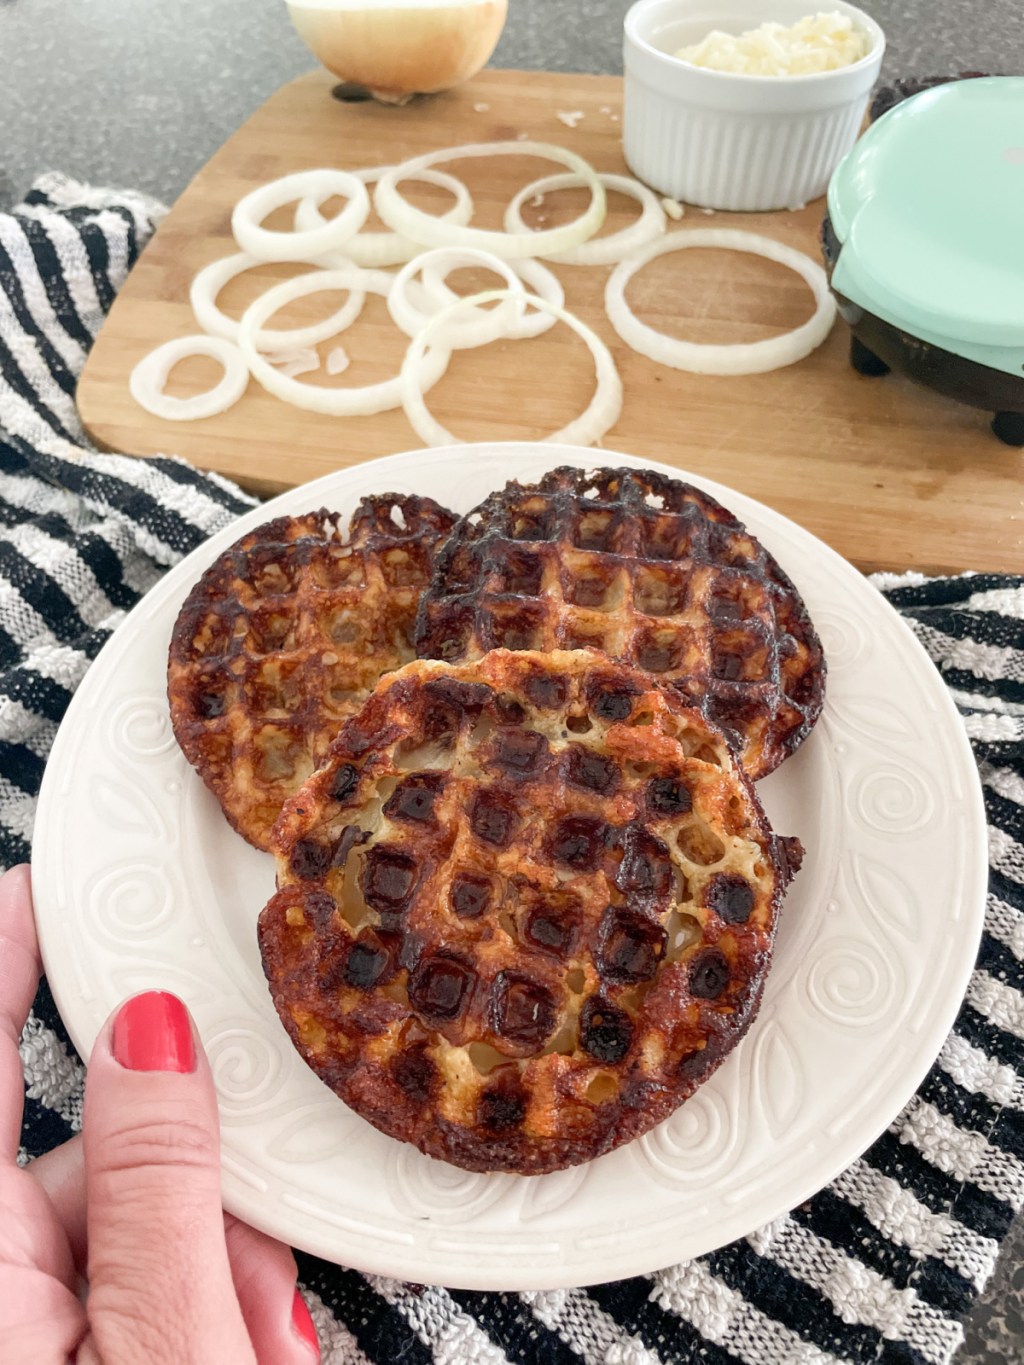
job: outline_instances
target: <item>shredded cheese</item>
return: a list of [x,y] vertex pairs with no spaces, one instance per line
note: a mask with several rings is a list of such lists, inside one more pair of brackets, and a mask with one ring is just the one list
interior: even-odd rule
[[768,76],[787,76],[813,74],[839,69],[857,62],[867,55],[871,45],[869,36],[853,26],[850,18],[837,12],[821,12],[803,17],[789,28],[776,22],[767,22],[756,28],[736,35],[714,30],[698,43],[678,50],[675,55],[688,63],[728,73]]

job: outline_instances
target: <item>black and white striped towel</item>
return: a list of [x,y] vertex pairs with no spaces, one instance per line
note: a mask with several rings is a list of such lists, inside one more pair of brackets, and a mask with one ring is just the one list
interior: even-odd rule
[[[914,1099],[866,1154],[814,1199],[739,1243],[648,1277],[579,1290],[505,1295],[429,1289],[369,1276],[301,1256],[301,1271],[330,1365],[533,1362],[555,1365],[651,1365],[698,1361],[706,1365],[936,1365],[950,1361],[963,1337],[960,1321],[986,1283],[1014,1214],[1024,1205],[1024,579],[973,575],[955,579],[879,580],[879,586],[910,622],[951,688],[971,737],[983,781],[990,829],[991,879],[982,952],[953,1033]],[[166,568],[251,503],[233,487],[170,458],[144,462],[93,452],[85,440],[74,407],[75,378],[110,301],[153,229],[160,208],[139,195],[97,191],[48,175],[16,210],[0,217],[0,860],[5,866],[29,857],[36,792],[54,733],[75,688],[115,625]],[[22,1041],[27,1090],[22,1160],[28,1160],[71,1135],[80,1126],[83,1071],[44,985]]]

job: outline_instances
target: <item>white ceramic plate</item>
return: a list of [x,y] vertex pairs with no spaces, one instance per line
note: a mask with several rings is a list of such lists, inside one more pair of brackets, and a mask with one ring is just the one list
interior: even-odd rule
[[932,665],[895,612],[856,571],[810,534],[754,501],[695,476],[760,537],[799,586],[824,642],[829,668],[826,708],[810,740],[759,788],[775,829],[801,837],[809,853],[782,912],[775,957],[759,1016],[744,1041],[703,1088],[654,1132],[586,1166],[534,1179],[465,1173],[382,1135],[333,1097],[295,1053],[272,1007],[260,965],[254,922],[274,886],[273,862],[236,836],[172,739],[165,697],[165,664],[170,631],[183,598],[205,566],[246,529],[274,516],[328,506],[346,513],[369,491],[425,493],[463,512],[512,475],[528,481],[557,464],[632,464],[678,471],[618,454],[547,445],[510,444],[420,451],[346,469],[280,497],[236,522],[171,571],[122,625],[89,670],[60,729],[44,779],[36,823],[34,884],[46,973],[72,1038],[86,1056],[105,1017],[125,995],[159,985],[181,994],[193,1012],[212,1062],[223,1120],[224,1205],[246,1221],[298,1247],[367,1271],[476,1289],[550,1288],[599,1282],[659,1268],[741,1237],[810,1196],[867,1148],[913,1094],[951,1027],[978,949],[986,876],[984,817],[975,765],[952,702]]

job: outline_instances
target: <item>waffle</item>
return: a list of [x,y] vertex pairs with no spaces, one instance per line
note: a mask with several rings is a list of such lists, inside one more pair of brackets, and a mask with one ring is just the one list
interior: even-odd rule
[[383,679],[361,712],[343,725],[323,767],[287,802],[271,839],[278,866],[278,890],[259,918],[259,940],[264,967],[282,1023],[307,1063],[342,1099],[382,1131],[464,1169],[539,1174],[590,1160],[645,1132],[673,1111],[715,1069],[747,1029],[759,1004],[780,897],[802,850],[773,836],[750,783],[720,732],[650,676],[591,651],[541,653],[499,650],[476,663],[413,662]]
[[283,802],[312,773],[343,720],[359,708],[382,674],[412,659],[411,630],[437,542],[449,532],[456,518],[428,498],[387,494],[365,498],[356,509],[347,538],[340,533],[338,515],[325,510],[276,519],[246,534],[215,561],[189,594],[176,621],[169,650],[168,689],[173,730],[182,750],[218,799],[229,822],[247,841],[264,850]]
[[701,490],[652,471],[560,468],[530,487],[511,482],[460,521],[441,551],[416,623],[415,642],[419,656],[468,662],[497,647],[539,650],[593,648],[638,666],[675,687],[731,740],[751,778],[762,778],[794,751],[814,726],[823,701],[825,666],[821,647],[798,591],[773,558],[732,514]]

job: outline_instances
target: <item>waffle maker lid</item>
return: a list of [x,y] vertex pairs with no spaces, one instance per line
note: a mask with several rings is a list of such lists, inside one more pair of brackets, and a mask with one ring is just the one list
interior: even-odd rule
[[905,100],[875,122],[834,172],[828,191],[828,212],[841,248],[831,281],[837,293],[910,335],[954,353],[1018,376],[1024,364],[1024,77],[986,77],[939,86]]

